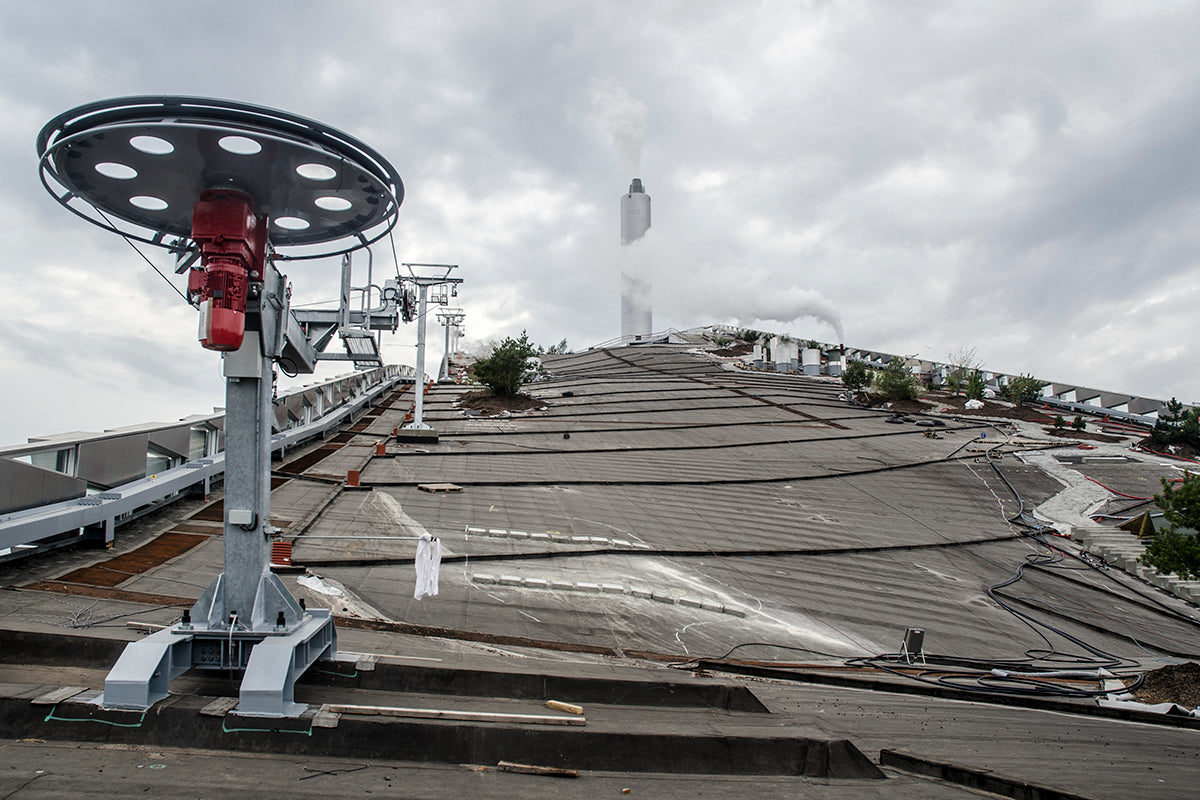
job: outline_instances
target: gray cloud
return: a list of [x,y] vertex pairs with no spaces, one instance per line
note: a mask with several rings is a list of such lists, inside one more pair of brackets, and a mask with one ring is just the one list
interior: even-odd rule
[[[124,243],[58,208],[38,184],[32,141],[42,123],[74,105],[129,93],[195,94],[255,102],[312,117],[366,140],[398,166],[408,191],[394,241],[401,260],[460,263],[470,338],[530,331],[535,341],[586,346],[618,333],[618,198],[638,169],[654,199],[653,276],[656,326],[682,327],[769,312],[783,293],[825,303],[846,325],[848,344],[939,357],[952,347],[973,344],[989,367],[1132,392],[1200,401],[1200,385],[1186,351],[1192,303],[1200,286],[1200,157],[1200,61],[1191,38],[1200,14],[1191,4],[1062,2],[1049,9],[1035,4],[760,3],[479,3],[135,2],[114,5],[67,1],[49,6],[6,4],[0,14],[0,65],[13,79],[0,88],[0,208],[6,257],[0,265],[1,368],[6,376],[34,376],[48,396],[88,395],[89,407],[121,424],[139,392],[154,406],[206,411],[219,387],[217,359],[194,344],[194,317]],[[599,87],[643,124],[640,164],[621,154],[596,103]],[[286,265],[301,303],[336,297],[336,264]],[[33,396],[0,427],[0,442],[44,432]],[[804,338],[831,338],[825,322],[805,317],[779,325]],[[387,351],[412,363],[412,326],[397,335]],[[392,269],[390,246],[376,253],[376,274]]]

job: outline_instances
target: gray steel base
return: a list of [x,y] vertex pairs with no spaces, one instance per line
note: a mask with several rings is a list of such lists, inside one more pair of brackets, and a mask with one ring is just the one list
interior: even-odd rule
[[106,678],[104,691],[96,703],[106,708],[138,710],[145,710],[168,695],[169,682],[192,667],[192,636],[175,626],[157,632],[140,641],[129,643]]
[[297,717],[306,709],[306,705],[294,703],[294,683],[316,660],[331,660],[336,652],[336,635],[330,611],[322,609],[306,613],[304,620],[293,630],[281,637],[269,637],[254,646],[240,687],[238,713],[247,716],[274,717]]
[[297,679],[317,660],[332,660],[336,653],[336,633],[329,610],[317,609],[306,613],[303,619],[290,630],[275,632],[200,630],[178,625],[157,632],[143,640],[128,645],[106,678],[104,692],[95,702],[103,708],[144,711],[168,696],[170,681],[194,667],[204,669],[237,669],[238,652],[250,648],[240,689],[237,713],[248,716],[271,717],[296,717],[307,707],[294,702],[294,686]]

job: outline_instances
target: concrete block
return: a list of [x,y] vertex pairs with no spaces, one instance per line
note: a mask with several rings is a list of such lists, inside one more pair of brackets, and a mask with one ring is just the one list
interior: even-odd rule
[[675,604],[675,599],[672,595],[656,591],[652,593],[651,599],[656,602],[667,604]]
[[522,580],[519,576],[507,575],[500,575],[498,581],[501,585],[516,586],[521,586]]
[[740,618],[746,618],[746,611],[740,608],[728,606],[723,606],[723,612],[724,614]]
[[546,579],[534,578],[527,578],[523,580],[523,587],[534,589],[548,589],[550,585]]
[[1194,602],[1200,597],[1200,581],[1180,581],[1174,588],[1174,593],[1178,596],[1186,600]]
[[553,580],[550,584],[550,588],[556,591],[574,591],[575,586],[571,581],[557,580]]
[[602,593],[611,594],[625,594],[625,589],[622,585],[606,583],[602,583],[600,586]]
[[494,584],[498,582],[496,576],[489,574],[474,574],[472,577],[472,582],[480,584]]
[[640,599],[651,599],[653,594],[651,590],[639,588],[631,588],[628,593],[634,597]]
[[575,590],[588,593],[600,593],[600,588],[599,584],[587,582],[579,582],[575,584]]
[[683,597],[676,602],[680,605],[692,608],[701,608],[702,603],[699,599]]

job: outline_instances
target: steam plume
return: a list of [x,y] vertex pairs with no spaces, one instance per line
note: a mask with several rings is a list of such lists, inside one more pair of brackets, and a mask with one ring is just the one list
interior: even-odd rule
[[595,81],[592,86],[592,112],[616,148],[631,176],[640,173],[640,160],[646,133],[647,105],[634,97],[613,77]]
[[844,333],[840,316],[829,300],[815,290],[792,287],[781,291],[766,291],[750,295],[743,289],[729,299],[730,313],[739,320],[754,320],[778,322],[784,325],[789,325],[803,318],[812,318],[824,323],[836,331],[838,344],[844,343]]

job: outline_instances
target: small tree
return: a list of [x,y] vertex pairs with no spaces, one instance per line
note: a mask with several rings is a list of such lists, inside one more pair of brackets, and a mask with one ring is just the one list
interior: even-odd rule
[[1036,379],[1031,375],[1021,375],[1011,379],[1004,388],[1004,393],[1007,399],[1015,405],[1020,406],[1026,403],[1032,402],[1040,397],[1042,390],[1047,384]]
[[1073,430],[1082,431],[1086,429],[1086,423],[1084,419],[1081,415],[1076,415],[1072,423]]
[[903,358],[897,356],[892,358],[877,378],[876,385],[882,395],[889,400],[912,400],[917,396],[918,387],[916,379],[908,370]]
[[546,350],[546,354],[553,355],[561,355],[569,352],[568,346],[566,338],[564,338],[556,345],[552,345]]
[[[972,373],[977,372],[981,365],[974,347],[956,347],[947,352],[947,363],[951,368],[947,376],[947,383],[955,393],[959,391],[966,386]],[[982,392],[979,398],[974,399],[982,399]]]
[[965,394],[970,399],[979,400],[983,400],[986,388],[986,382],[981,371],[975,368],[970,374],[967,380]]
[[1166,477],[1162,479],[1163,493],[1155,496],[1155,501],[1163,511],[1167,526],[1158,530],[1155,537],[1139,560],[1163,573],[1173,573],[1185,579],[1200,579],[1200,545],[1196,533],[1200,528],[1200,476],[1189,472],[1185,474],[1177,489]]
[[1057,430],[1061,430],[1065,428],[1065,419],[1060,415],[1056,415],[1053,420],[1053,427]]
[[1159,414],[1150,436],[1159,444],[1171,444],[1187,441],[1196,441],[1200,427],[1197,423],[1196,409],[1185,409],[1182,403],[1173,397]]
[[501,344],[497,345],[489,357],[476,361],[472,369],[474,379],[488,386],[496,396],[511,396],[518,393],[525,377],[526,360],[531,357],[537,355],[537,350],[530,341],[526,332],[522,331],[521,337],[514,339],[507,336]]
[[862,361],[850,361],[841,377],[843,384],[849,389],[853,391],[860,391],[870,386],[873,379],[873,372]]

